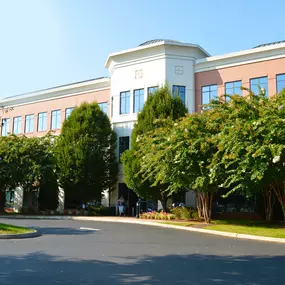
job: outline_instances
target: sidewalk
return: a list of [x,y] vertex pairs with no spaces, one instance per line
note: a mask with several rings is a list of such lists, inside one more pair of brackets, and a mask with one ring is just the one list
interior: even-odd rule
[[164,221],[154,220],[145,220],[129,217],[95,217],[73,216],[39,216],[17,215],[1,215],[0,219],[31,219],[54,220],[80,220],[84,221],[105,222],[115,222],[133,224],[137,224],[154,226],[181,230],[215,235],[233,238],[261,241],[280,243],[285,243],[285,239],[281,238],[273,238],[261,236],[250,235],[234,233],[203,229],[199,228],[180,226],[160,223]]

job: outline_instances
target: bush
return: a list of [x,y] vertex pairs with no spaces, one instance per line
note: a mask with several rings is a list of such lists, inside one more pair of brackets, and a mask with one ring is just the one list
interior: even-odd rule
[[192,219],[197,220],[199,220],[199,215],[197,210],[196,209],[192,211]]
[[114,216],[115,214],[115,208],[113,207],[97,206],[90,206],[87,208],[89,215],[94,216]]
[[172,209],[171,208],[171,212],[175,217],[177,219],[181,219],[181,207],[176,207]]
[[140,217],[140,218],[144,219],[148,219],[163,220],[170,220],[175,219],[175,217],[172,213],[160,212],[153,211],[151,212],[146,212],[141,214]]
[[181,207],[181,218],[185,220],[190,220],[192,217],[192,209],[187,208],[185,207]]

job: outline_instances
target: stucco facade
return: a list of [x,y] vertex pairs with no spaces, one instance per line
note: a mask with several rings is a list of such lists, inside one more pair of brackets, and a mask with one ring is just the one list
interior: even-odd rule
[[[40,136],[51,129],[52,111],[60,110],[61,120],[54,132],[59,135],[62,122],[65,118],[66,109],[77,106],[84,102],[91,102],[106,103],[106,111],[118,136],[118,157],[122,147],[130,146],[128,142],[138,113],[147,99],[148,94],[152,88],[167,85],[173,94],[177,92],[184,101],[190,113],[200,111],[200,107],[203,102],[202,97],[204,87],[211,86],[217,96],[225,95],[227,83],[236,82],[244,87],[251,88],[251,80],[261,78],[266,84],[266,91],[268,96],[276,95],[278,83],[276,78],[281,74],[285,74],[285,42],[265,45],[247,50],[216,56],[212,56],[199,45],[169,40],[152,40],[134,48],[110,54],[105,65],[109,72],[111,78],[100,78],[39,91],[3,99],[0,102],[2,109],[1,119],[10,118],[10,123],[8,132],[13,133],[13,121],[15,117],[21,117],[21,132],[29,136]],[[110,197],[106,196],[105,203],[115,204],[121,191],[125,191],[123,171],[121,164],[118,180],[117,191],[111,193]],[[39,113],[47,112],[47,126],[46,131],[38,131]],[[34,113],[33,132],[25,133],[25,117]],[[195,205],[195,196],[188,192],[185,201],[190,205]],[[9,108],[9,112],[5,112]]]

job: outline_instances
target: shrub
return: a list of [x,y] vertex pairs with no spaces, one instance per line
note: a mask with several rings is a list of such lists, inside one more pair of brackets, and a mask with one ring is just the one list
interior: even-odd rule
[[175,219],[175,216],[173,214],[164,212],[159,212],[154,211],[150,212],[146,212],[141,214],[140,217],[140,218],[144,219],[148,219],[163,220],[170,220]]
[[192,217],[192,210],[188,208],[184,207],[181,207],[181,218],[185,220],[190,220]]
[[176,207],[172,209],[171,208],[171,212],[175,217],[177,219],[181,219],[181,207]]
[[192,211],[192,219],[197,220],[199,220],[199,215],[197,210],[196,209]]

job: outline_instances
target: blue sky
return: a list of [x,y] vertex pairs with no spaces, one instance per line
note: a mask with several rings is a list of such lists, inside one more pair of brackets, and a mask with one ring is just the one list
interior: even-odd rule
[[174,39],[186,42],[199,44],[211,54],[216,55],[250,48],[259,44],[275,41],[285,40],[284,21],[285,0],[279,0],[163,0],[0,0],[0,98],[101,76],[108,76],[108,71],[104,68],[105,61],[109,53],[134,47],[147,40],[158,38]]

